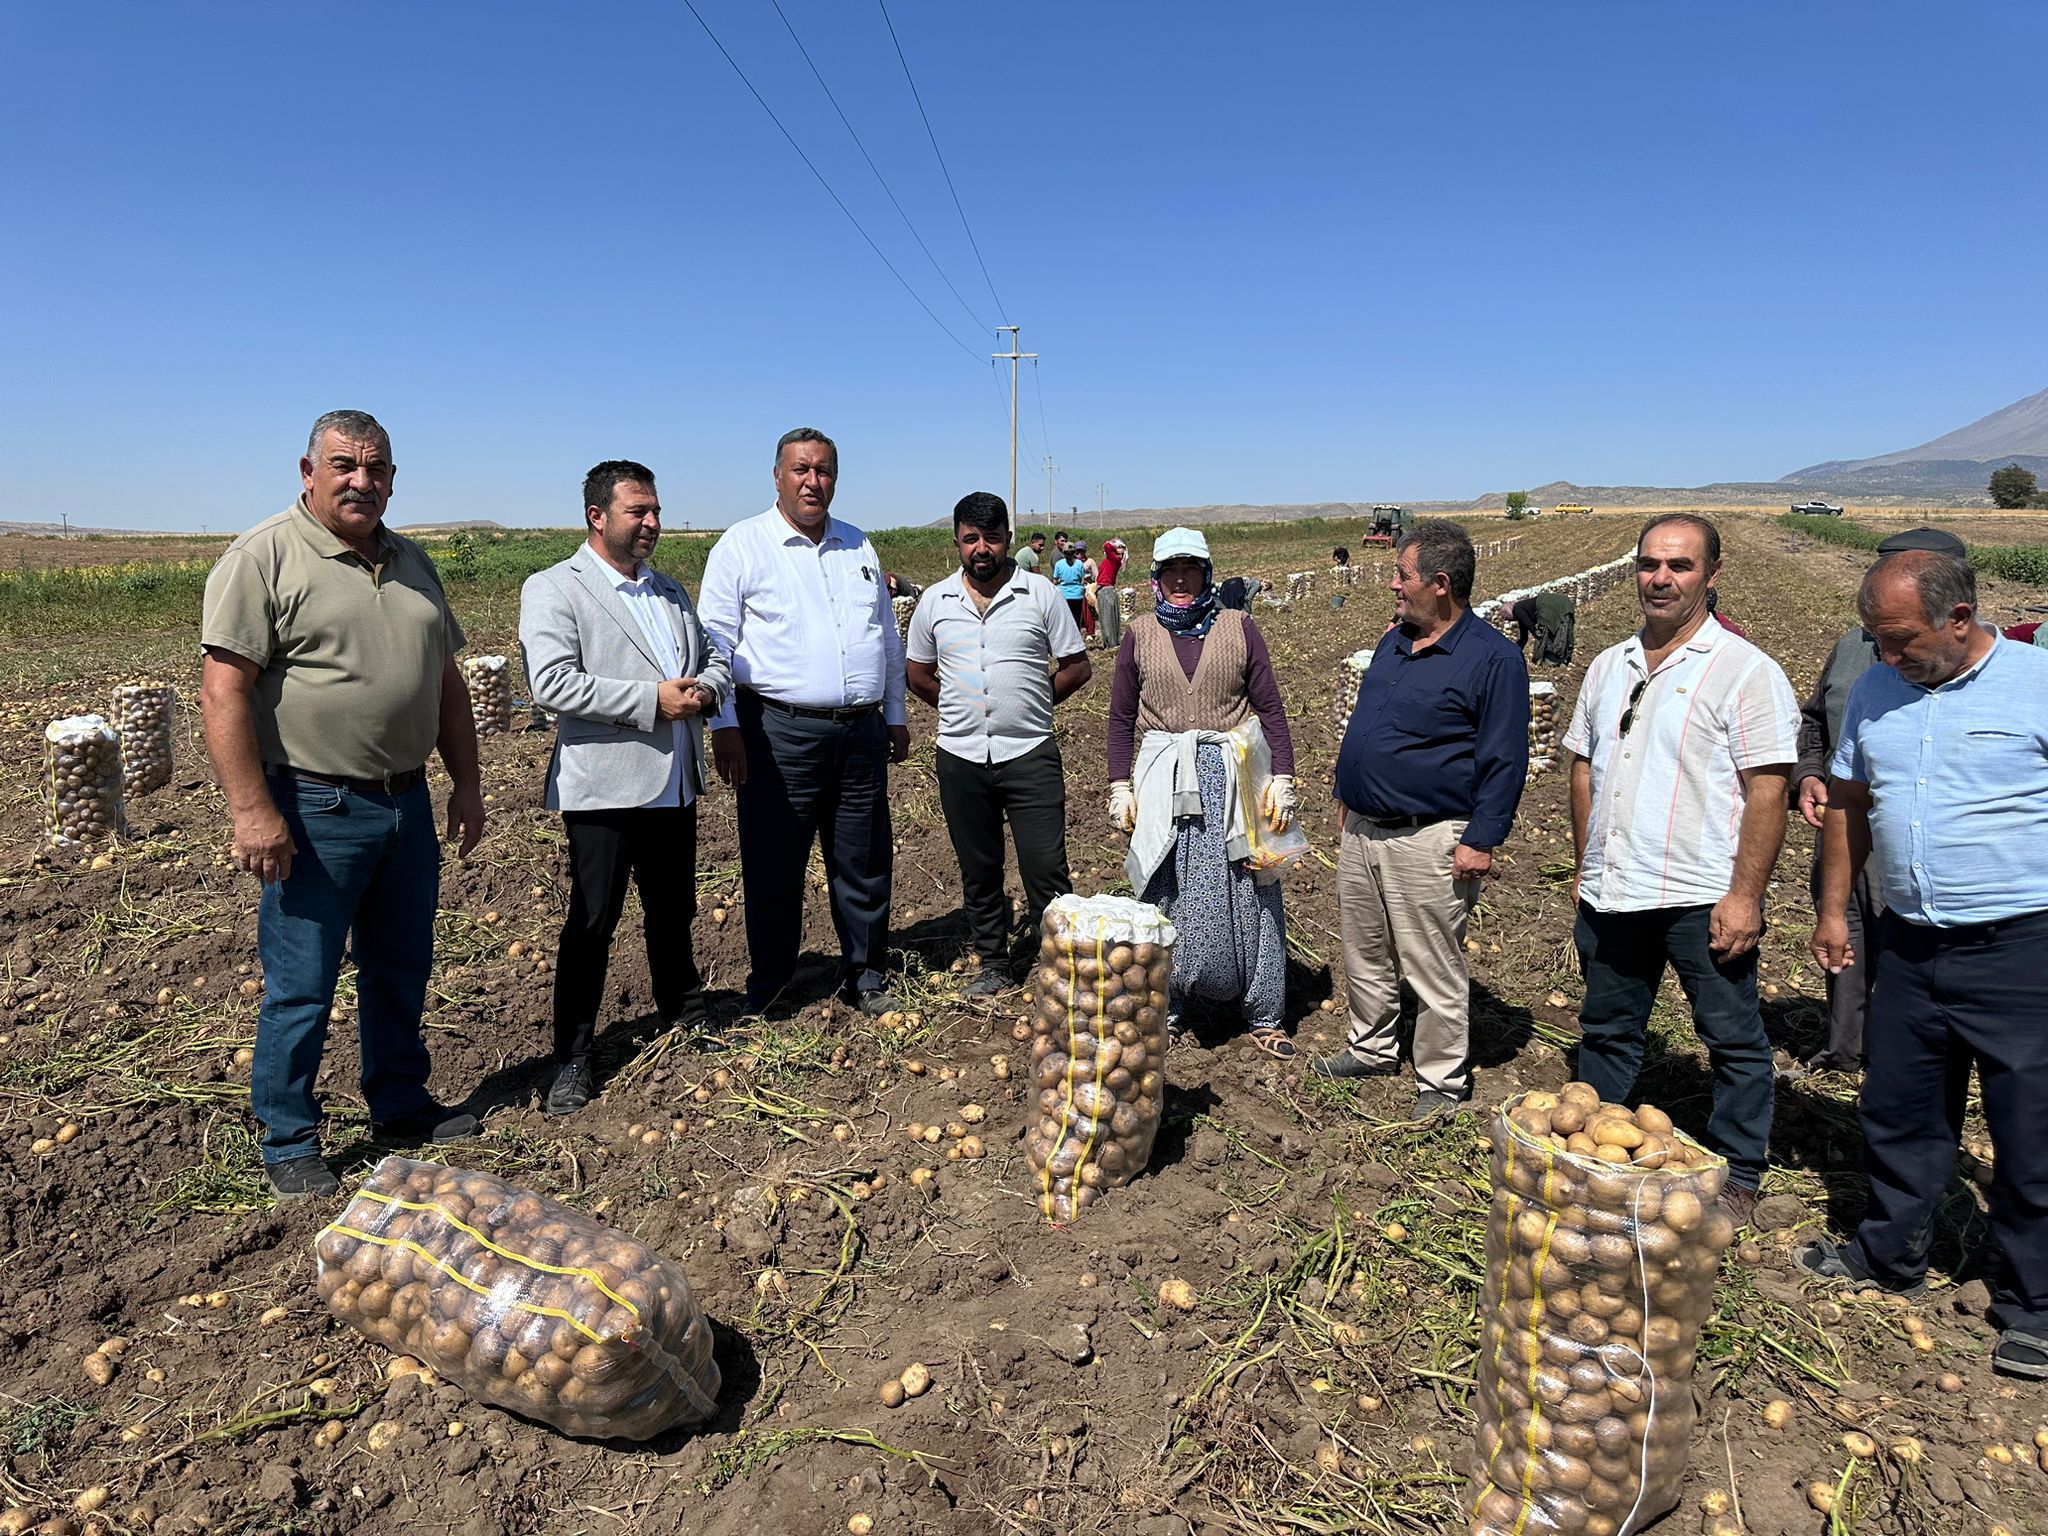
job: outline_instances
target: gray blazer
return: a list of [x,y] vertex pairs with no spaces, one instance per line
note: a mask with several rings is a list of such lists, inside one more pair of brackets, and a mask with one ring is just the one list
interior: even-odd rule
[[[547,775],[544,806],[573,811],[639,807],[660,794],[669,781],[676,737],[668,722],[657,719],[657,685],[670,675],[616,589],[614,573],[586,543],[567,559],[528,578],[521,591],[520,640],[533,700],[559,717],[557,739]],[[729,699],[733,685],[728,662],[710,641],[687,594],[677,581],[655,572],[654,584],[667,600],[683,661],[681,676],[692,676],[716,698],[700,715],[683,721],[688,752],[682,780],[694,796],[705,790],[702,720]]]

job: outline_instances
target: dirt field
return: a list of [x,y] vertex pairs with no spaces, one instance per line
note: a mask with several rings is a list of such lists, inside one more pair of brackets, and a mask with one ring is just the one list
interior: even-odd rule
[[[172,1532],[735,1533],[932,1533],[1461,1531],[1488,1173],[1476,1117],[1411,1132],[1409,1084],[1375,1081],[1357,1093],[1304,1080],[1307,1056],[1336,1044],[1334,830],[1322,806],[1338,745],[1331,704],[1339,658],[1377,638],[1389,605],[1364,589],[1340,613],[1315,600],[1258,618],[1275,651],[1320,854],[1286,886],[1298,1064],[1268,1061],[1219,1020],[1170,1059],[1167,1119],[1148,1174],[1063,1230],[1037,1215],[1023,1171],[1023,993],[986,1008],[959,1003],[957,889],[931,767],[931,714],[913,703],[919,750],[893,786],[905,1020],[897,1031],[817,1001],[788,1023],[733,1031],[716,1055],[654,1036],[631,909],[616,952],[600,1100],[565,1122],[540,1117],[554,941],[568,886],[558,819],[538,805],[549,737],[528,732],[485,743],[491,829],[473,857],[445,867],[430,1032],[437,1092],[486,1112],[488,1134],[445,1160],[502,1174],[624,1227],[682,1264],[716,1324],[725,1389],[716,1423],[642,1446],[574,1441],[416,1377],[387,1379],[388,1353],[330,1319],[313,1292],[312,1239],[337,1203],[274,1209],[263,1191],[246,1100],[258,996],[252,883],[225,867],[226,817],[187,716],[173,785],[130,808],[135,836],[98,869],[42,854],[37,782],[45,720],[101,704],[117,675],[145,666],[194,685],[190,633],[145,635],[60,688],[1,683],[0,734],[12,769],[0,784],[0,1297],[0,1500],[46,1517],[101,1489],[105,1507],[49,1529]],[[1692,1472],[1669,1531],[1701,1529],[1703,1499],[1731,1491],[1750,1532],[1822,1531],[1807,1487],[1841,1484],[1840,1531],[2048,1531],[2048,1474],[2034,1464],[2043,1399],[1989,1374],[1975,1185],[1958,1182],[1936,1253],[1942,1285],[1915,1308],[1807,1294],[1788,1260],[1793,1243],[1852,1224],[1860,1201],[1853,1081],[1828,1077],[1781,1084],[1768,1202],[1724,1265],[1720,1309],[1702,1337]],[[1564,782],[1537,779],[1473,931],[1478,1102],[1565,1081],[1577,997]],[[1842,628],[1865,557],[1730,519],[1723,606],[1807,688]],[[1804,952],[1810,836],[1796,818],[1779,871],[1763,970],[1772,1034],[1795,1057],[1821,1041],[1820,982]],[[1083,891],[1117,887],[1123,848],[1103,819],[1105,675],[1061,710],[1074,878]],[[730,796],[706,803],[697,947],[727,1018],[746,966]],[[1629,548],[1632,525],[1475,522],[1479,538],[1523,536],[1518,551],[1480,564],[1479,596],[1591,566]],[[1644,1093],[1698,1133],[1709,1085],[1674,988],[1660,1006]],[[377,1158],[357,1097],[347,978],[323,1079],[333,1160],[351,1186]],[[1556,679],[1567,701],[1591,656],[1635,627],[1627,586],[1581,611],[1578,663]],[[987,1159],[950,1163],[903,1127],[954,1120],[969,1102],[986,1107]],[[467,615],[477,649],[515,651],[507,602]],[[805,980],[823,989],[831,928],[814,881]],[[914,1360],[930,1368],[932,1390],[892,1411],[876,1389]],[[1323,566],[1328,550],[1260,543],[1253,571]],[[1851,1427],[1922,1451],[1852,1460],[1839,1439]],[[128,1341],[110,1382],[88,1379],[85,1358],[110,1336]],[[2008,619],[2048,592],[1987,588],[1987,612]],[[47,652],[0,657],[0,679],[47,676]],[[1195,1287],[1191,1313],[1159,1304],[1169,1277]],[[1784,1429],[1763,1420],[1771,1399],[1791,1404]]]

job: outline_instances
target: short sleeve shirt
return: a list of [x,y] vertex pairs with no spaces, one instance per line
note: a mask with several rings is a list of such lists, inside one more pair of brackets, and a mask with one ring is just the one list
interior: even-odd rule
[[1726,895],[1732,880],[1744,804],[1740,771],[1796,761],[1799,705],[1781,668],[1761,650],[1709,619],[1651,673],[1638,635],[1599,654],[1586,674],[1562,747],[1592,765],[1592,796],[1580,885],[1581,897],[1597,911],[1618,912],[1712,904]]
[[908,659],[938,666],[940,691],[938,745],[952,755],[979,763],[1000,763],[1019,757],[1050,739],[1054,725],[1050,660],[1083,652],[1084,642],[1069,608],[1048,580],[1018,569],[984,612],[979,611],[958,570],[926,591],[913,614],[906,649]]
[[242,657],[260,668],[252,698],[259,755],[264,762],[340,777],[377,778],[421,768],[437,743],[443,671],[466,642],[429,555],[413,541],[381,528],[374,566],[313,517],[303,500],[236,538],[207,577],[200,643]]
[[1886,909],[1911,922],[1947,928],[2001,921],[2048,909],[2048,864],[2040,857],[2048,839],[2048,657],[2040,649],[2000,638],[1978,665],[1932,690],[1906,680],[1890,665],[1871,666],[1849,691],[1832,775],[1867,785],[1871,795],[1872,864]]

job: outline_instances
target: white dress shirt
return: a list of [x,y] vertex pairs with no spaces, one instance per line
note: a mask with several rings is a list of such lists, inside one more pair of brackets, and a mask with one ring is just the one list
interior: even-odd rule
[[910,625],[906,654],[922,664],[937,664],[940,688],[938,746],[952,755],[981,764],[1009,762],[1052,739],[1054,723],[1053,685],[1047,662],[1083,653],[1085,643],[1069,607],[1051,582],[1019,567],[983,611],[976,606],[959,569],[927,589],[920,598]]
[[[881,703],[888,726],[906,723],[904,654],[878,555],[861,530],[833,517],[816,545],[774,508],[733,525],[722,535],[708,557],[697,600],[698,615],[715,645],[730,657],[736,686],[784,703],[813,708],[839,708]],[[736,726],[735,704],[730,697],[709,723],[713,729]]]
[[[1582,684],[1562,749],[1591,763],[1591,802],[1580,884],[1581,897],[1598,912],[1623,912],[1711,904],[1727,895],[1732,879],[1745,803],[1740,771],[1772,765],[1790,766],[1797,759],[1798,703],[1782,670],[1771,658],[1709,617],[1689,639],[1649,672],[1640,636],[1633,636],[1596,656]],[[1620,732],[1623,714],[1630,716],[1628,734]]]
[[[668,667],[667,677],[679,677],[682,669],[681,646],[669,614],[668,603],[652,586],[649,569],[643,562],[630,579],[607,565],[615,590],[657,656]],[[641,808],[687,807],[694,799],[684,781],[683,765],[690,746],[682,719],[669,722],[675,734],[669,782],[664,790]]]

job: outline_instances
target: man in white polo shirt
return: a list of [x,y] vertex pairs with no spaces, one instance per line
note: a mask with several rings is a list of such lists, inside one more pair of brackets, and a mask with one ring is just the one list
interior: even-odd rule
[[1647,523],[1638,541],[1636,579],[1644,623],[1636,635],[1600,654],[1588,670],[1564,741],[1577,863],[1575,937],[1586,979],[1578,1073],[1610,1102],[1631,1100],[1644,1054],[1647,1025],[1667,961],[1675,969],[1693,1012],[1695,1032],[1708,1049],[1715,1087],[1706,1140],[1731,1163],[1722,1201],[1739,1222],[1747,1220],[1764,1169],[1774,1105],[1773,1058],[1757,1001],[1756,966],[1766,884],[1785,835],[1787,775],[1797,755],[1798,706],[1783,670],[1753,645],[1722,628],[1707,608],[1721,556],[1718,529],[1694,514],[1667,514]]
[[1066,854],[1063,765],[1053,733],[1053,706],[1089,682],[1092,670],[1073,616],[1050,580],[1024,572],[1009,555],[1011,531],[1006,505],[992,493],[971,493],[954,508],[954,537],[962,568],[925,591],[911,621],[906,654],[907,686],[940,712],[936,762],[942,808],[961,869],[963,906],[981,970],[962,991],[978,998],[1002,991],[1011,983],[1009,907],[1003,889],[1005,816],[1012,830],[1026,902],[1023,928],[1034,936],[1047,903],[1072,889]]
[[886,945],[894,859],[886,768],[908,758],[911,740],[905,716],[903,653],[879,557],[861,530],[829,515],[839,467],[834,443],[807,426],[782,435],[775,454],[776,505],[729,528],[710,552],[700,586],[698,611],[714,642],[730,659],[736,690],[711,719],[715,770],[736,790],[750,969],[744,1005],[749,1014],[769,1008],[794,977],[801,939],[805,871],[813,842],[820,846],[829,881],[831,912],[841,951],[836,990],[865,1013],[880,1014],[895,1006],[886,988]]

